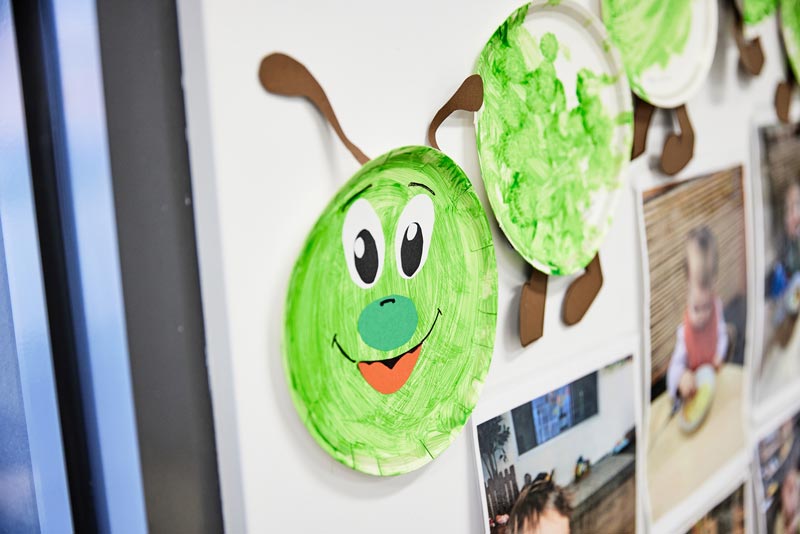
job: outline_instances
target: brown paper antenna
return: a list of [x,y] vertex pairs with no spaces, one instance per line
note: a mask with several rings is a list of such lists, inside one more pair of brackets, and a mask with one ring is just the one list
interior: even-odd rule
[[324,91],[317,81],[304,65],[287,55],[280,53],[274,53],[265,57],[261,62],[259,69],[259,79],[265,90],[272,93],[287,96],[297,96],[304,97],[311,101],[331,125],[342,142],[352,154],[362,165],[367,163],[369,159],[359,148],[350,141],[344,133]]
[[438,150],[439,146],[436,140],[436,132],[441,125],[454,111],[461,110],[475,112],[479,110],[483,102],[483,82],[479,74],[473,74],[465,80],[454,94],[436,114],[431,123],[428,130],[428,140],[430,145]]

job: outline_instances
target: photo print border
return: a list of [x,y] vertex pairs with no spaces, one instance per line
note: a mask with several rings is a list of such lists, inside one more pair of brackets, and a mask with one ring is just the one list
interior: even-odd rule
[[[710,169],[694,170],[673,181],[667,182],[649,177],[633,182],[638,226],[642,281],[642,385],[641,467],[642,473],[641,497],[644,515],[652,533],[685,531],[731,493],[731,488],[749,479],[751,444],[747,434],[751,410],[750,405],[754,331],[753,306],[755,297],[754,270],[754,224],[752,210],[753,194],[748,176],[749,161],[716,165]],[[741,417],[745,439],[739,451],[728,459],[724,466],[668,510],[656,520],[653,516],[647,464],[649,451],[651,446],[649,432],[651,412],[651,331],[650,327],[651,309],[650,265],[645,221],[644,198],[646,193],[655,189],[675,187],[691,181],[706,178],[721,172],[731,171],[738,168],[742,174],[742,185],[745,237],[746,294],[747,301],[742,393],[742,412]]]
[[481,523],[486,534],[490,534],[488,505],[484,489],[484,479],[478,440],[478,426],[483,423],[518,406],[562,387],[591,373],[631,357],[633,367],[632,388],[632,397],[634,404],[634,420],[636,437],[635,482],[637,490],[636,511],[638,531],[643,531],[644,519],[642,504],[643,500],[641,490],[644,479],[642,449],[642,391],[641,338],[637,333],[631,333],[608,343],[601,349],[590,350],[565,358],[571,364],[544,369],[526,379],[518,379],[508,383],[506,388],[495,388],[483,395],[472,415],[471,424],[472,443],[477,483],[475,489],[481,504],[479,510]]
[[[765,422],[774,418],[775,414],[784,412],[786,406],[800,403],[800,375],[793,381],[786,381],[777,391],[765,396],[760,394],[761,366],[764,355],[765,313],[766,300],[765,295],[766,286],[765,279],[767,268],[765,256],[767,241],[770,237],[766,227],[767,222],[764,206],[764,164],[761,159],[766,155],[761,142],[761,131],[768,128],[794,125],[800,128],[800,116],[795,116],[789,125],[778,122],[771,109],[755,113],[750,128],[750,160],[752,196],[751,209],[753,221],[753,227],[761,230],[750,232],[753,237],[754,260],[753,273],[753,326],[754,330],[750,380],[751,427],[757,429],[757,435],[763,435],[767,430]],[[757,439],[752,446],[757,446]]]

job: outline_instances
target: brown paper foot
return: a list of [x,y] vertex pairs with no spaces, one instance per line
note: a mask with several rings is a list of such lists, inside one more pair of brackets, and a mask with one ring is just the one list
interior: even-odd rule
[[668,175],[674,175],[681,171],[689,162],[693,158],[694,144],[694,131],[685,105],[682,105],[674,110],[679,124],[680,130],[680,134],[671,133],[665,142],[661,158],[661,171]]
[[754,76],[759,75],[763,68],[764,62],[764,55],[762,47],[761,48],[760,37],[741,45],[739,48],[740,54],[740,62],[745,71]]
[[775,107],[776,113],[780,121],[784,123],[789,123],[789,115],[793,84],[784,80],[777,85],[775,96]]
[[562,319],[566,325],[571,326],[578,323],[584,316],[595,299],[603,284],[603,275],[599,255],[596,255],[586,268],[584,274],[578,278],[570,285],[565,294],[562,312]]
[[743,69],[751,75],[756,76],[760,74],[764,64],[764,56],[759,37],[751,41],[747,41],[744,35],[743,22],[738,10],[735,10],[737,15],[733,31],[736,44],[739,51],[740,63]]
[[523,347],[528,345],[543,336],[544,316],[547,284],[548,280],[548,276],[534,268],[528,282],[523,285],[520,301],[520,341]]
[[645,101],[634,95],[634,133],[631,160],[635,159],[645,152],[647,136],[649,128],[655,108],[653,105]]

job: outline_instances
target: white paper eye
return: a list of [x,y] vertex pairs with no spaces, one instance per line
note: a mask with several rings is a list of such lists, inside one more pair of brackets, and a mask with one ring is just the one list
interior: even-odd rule
[[381,274],[385,250],[385,243],[380,220],[370,203],[365,198],[355,200],[346,214],[342,230],[342,242],[346,261],[351,278],[359,287],[368,288],[375,284]]
[[398,269],[401,276],[408,279],[413,278],[421,269],[426,261],[434,225],[434,209],[432,199],[427,194],[420,194],[410,200],[399,217],[395,240],[395,257],[398,265]]

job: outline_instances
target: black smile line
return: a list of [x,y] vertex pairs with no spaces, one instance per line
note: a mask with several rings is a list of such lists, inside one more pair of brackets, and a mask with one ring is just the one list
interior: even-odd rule
[[342,355],[348,360],[353,363],[365,363],[369,364],[376,363],[383,363],[392,369],[397,362],[406,354],[415,350],[426,341],[432,332],[439,318],[442,314],[441,310],[437,307],[437,313],[431,326],[426,334],[419,343],[409,350],[398,356],[383,360],[376,360],[372,361],[358,362],[350,357],[337,340],[336,334],[333,335],[332,346],[336,346]]

